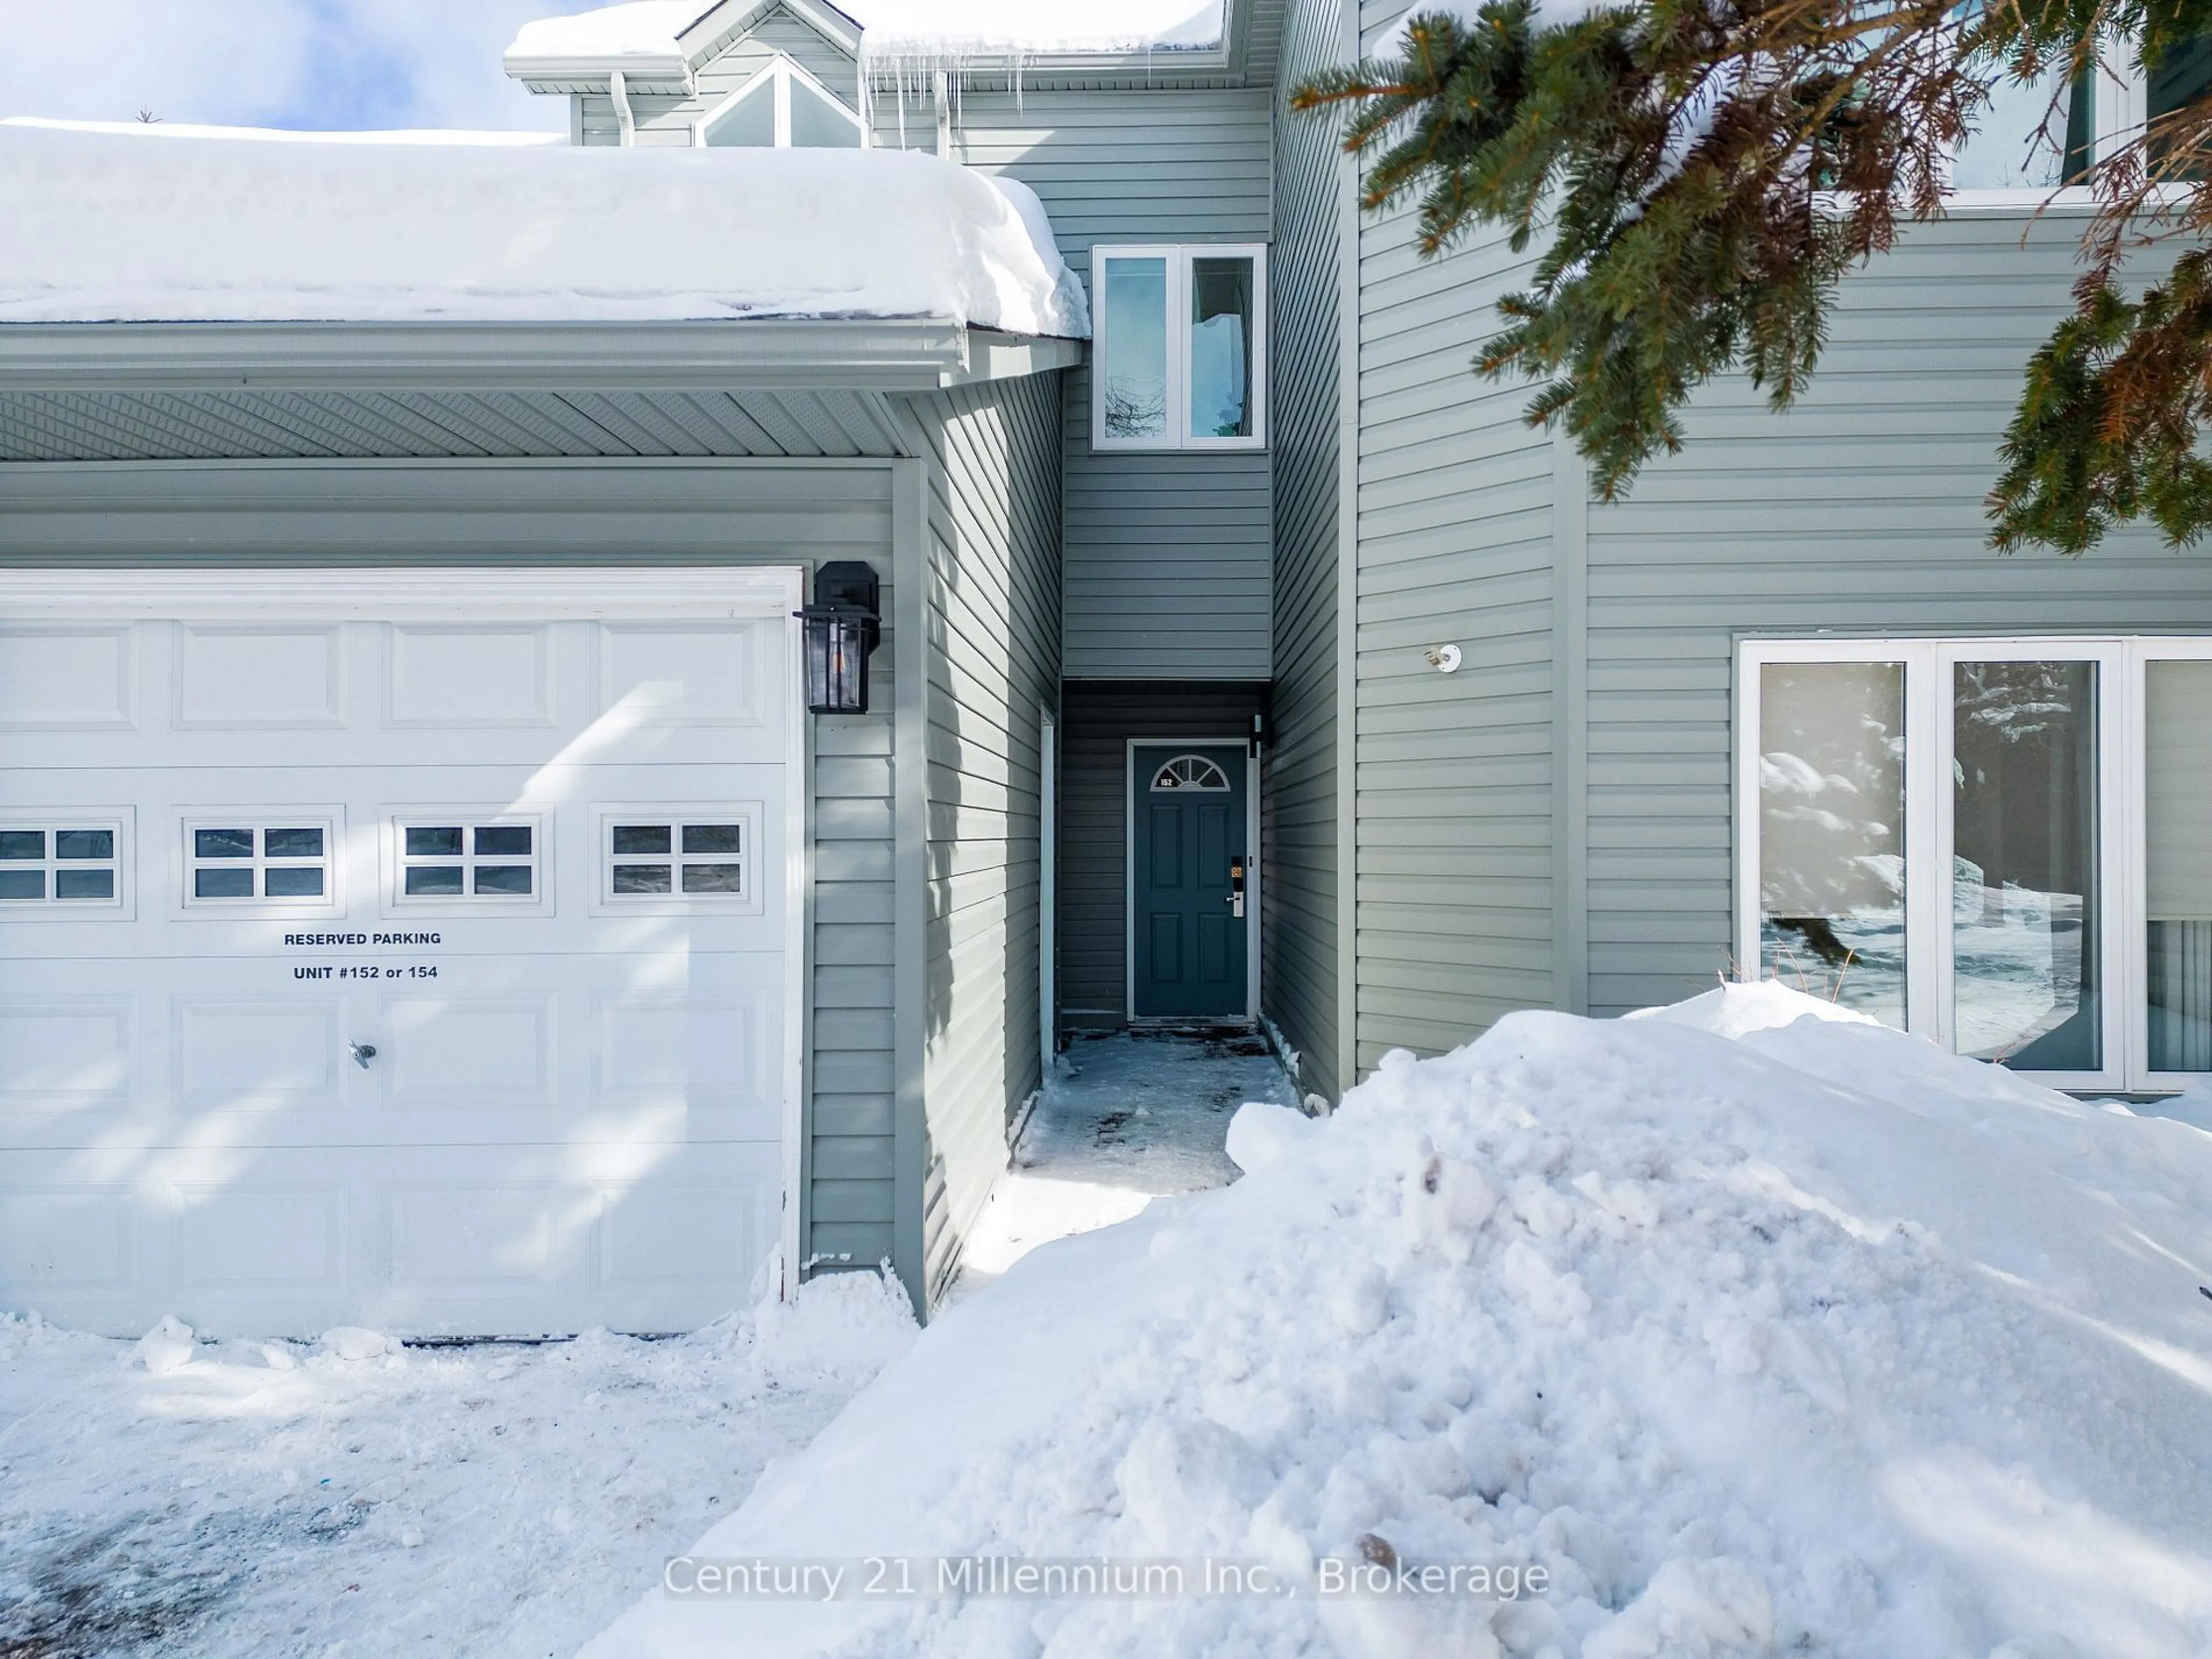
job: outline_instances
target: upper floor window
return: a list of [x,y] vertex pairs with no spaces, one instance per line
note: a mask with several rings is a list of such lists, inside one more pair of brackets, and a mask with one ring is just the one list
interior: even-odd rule
[[1265,446],[1266,252],[1255,244],[1096,247],[1093,252],[1094,339],[1091,412],[1093,447],[1101,449],[1261,449]]
[[860,148],[863,143],[862,122],[826,86],[792,59],[778,55],[702,118],[696,130],[696,143],[707,147],[802,148]]

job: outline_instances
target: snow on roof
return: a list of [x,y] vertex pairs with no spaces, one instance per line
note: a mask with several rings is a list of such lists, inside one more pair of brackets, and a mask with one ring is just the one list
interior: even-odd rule
[[767,318],[939,318],[1031,336],[1087,336],[1085,303],[1033,191],[923,154],[886,150],[433,147],[418,142],[287,143],[144,134],[159,127],[93,131],[0,124],[0,321],[596,321]]
[[18,116],[0,118],[0,126],[164,139],[216,138],[248,142],[314,144],[506,148],[561,147],[569,144],[568,135],[560,132],[442,129],[412,129],[343,131],[220,126],[167,122],[106,122]]
[[504,56],[510,73],[519,73],[520,64],[568,60],[599,68],[630,67],[682,74],[684,57],[676,38],[709,9],[709,0],[633,0],[623,3],[570,15],[538,20],[523,24]]
[[[1199,48],[1218,45],[1223,38],[1224,0],[836,0],[836,8],[863,27],[865,49],[872,55],[901,52],[1006,51],[1025,53],[1112,52]],[[684,59],[678,37],[713,8],[703,0],[633,0],[629,3],[525,24],[505,54],[509,73],[546,72],[549,65],[566,62],[588,72],[634,64],[667,72]]]
[[[1104,1596],[1054,1596],[1052,1581],[787,1601],[708,1594],[644,1597],[580,1658],[952,1659],[1048,1651],[1645,1658],[1696,1654],[2197,1659],[2212,1633],[2212,1457],[2205,1449],[2212,1134],[2075,1100],[1775,985],[1722,988],[1659,1018],[1609,1022],[1516,1012],[1459,1052],[1425,1061],[1395,1051],[1325,1120],[1248,1103],[1228,1130],[1242,1181],[1037,1249],[938,1321],[831,1425],[686,1553],[697,1561],[907,1556],[1122,1564]],[[1139,1561],[1190,1562],[1181,1595],[1139,1603]],[[1202,1583],[1198,1557],[1266,1563],[1267,1579]],[[994,1588],[1043,1592],[1010,1611]]]

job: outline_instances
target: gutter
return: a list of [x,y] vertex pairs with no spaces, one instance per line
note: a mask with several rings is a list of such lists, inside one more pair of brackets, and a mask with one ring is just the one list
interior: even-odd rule
[[[971,359],[969,331],[949,316],[891,319],[714,319],[642,322],[0,323],[0,392],[454,390],[707,390],[742,387],[933,391],[998,364],[1013,370],[1032,354],[1018,337],[990,337],[980,365]],[[1080,349],[1069,343],[1040,341],[1036,347],[1054,360]]]

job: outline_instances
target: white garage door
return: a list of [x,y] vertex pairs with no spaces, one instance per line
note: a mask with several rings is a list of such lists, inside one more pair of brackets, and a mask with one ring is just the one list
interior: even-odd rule
[[216,1332],[310,1333],[343,1321],[422,1334],[684,1329],[738,1306],[783,1232],[797,1091],[793,641],[794,571],[0,574],[0,1304],[84,1328],[135,1333],[170,1310]]

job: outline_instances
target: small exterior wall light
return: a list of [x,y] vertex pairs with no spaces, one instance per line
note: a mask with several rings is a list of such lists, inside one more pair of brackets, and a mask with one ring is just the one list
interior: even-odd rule
[[871,566],[860,562],[836,562],[822,565],[814,580],[814,602],[794,614],[802,621],[809,711],[817,714],[866,714],[869,710],[869,658],[881,640],[879,580]]

